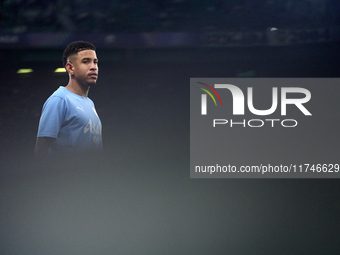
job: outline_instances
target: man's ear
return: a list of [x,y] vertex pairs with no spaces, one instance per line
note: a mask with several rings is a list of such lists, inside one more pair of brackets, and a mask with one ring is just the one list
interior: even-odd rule
[[66,71],[70,74],[73,75],[74,73],[74,67],[72,63],[68,62],[67,63],[65,66]]

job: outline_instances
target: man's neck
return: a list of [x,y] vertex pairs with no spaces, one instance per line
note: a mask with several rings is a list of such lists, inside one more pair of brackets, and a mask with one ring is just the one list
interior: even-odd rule
[[88,97],[88,93],[90,88],[89,86],[83,86],[71,80],[66,87],[68,90],[75,94],[80,95],[78,96]]

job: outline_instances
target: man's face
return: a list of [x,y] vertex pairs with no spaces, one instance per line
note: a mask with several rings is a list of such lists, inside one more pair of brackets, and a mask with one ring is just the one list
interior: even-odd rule
[[98,60],[96,54],[96,52],[92,50],[85,50],[78,52],[78,54],[70,56],[69,61],[73,66],[74,68],[74,72],[72,76],[82,85],[86,85],[88,86],[95,85],[98,77]]

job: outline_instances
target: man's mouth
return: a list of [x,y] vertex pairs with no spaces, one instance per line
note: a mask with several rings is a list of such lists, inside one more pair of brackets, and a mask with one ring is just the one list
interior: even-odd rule
[[98,75],[99,74],[94,73],[90,73],[89,76],[92,77],[96,78]]

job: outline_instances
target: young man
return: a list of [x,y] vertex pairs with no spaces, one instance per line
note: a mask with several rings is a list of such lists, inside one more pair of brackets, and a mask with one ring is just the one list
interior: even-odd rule
[[68,45],[63,54],[63,64],[67,71],[69,76],[69,84],[65,87],[60,87],[48,98],[43,107],[42,114],[40,120],[35,150],[36,157],[52,154],[65,153],[78,151],[97,150],[102,148],[102,125],[92,100],[88,98],[88,94],[90,87],[96,84],[98,76],[98,61],[95,50],[95,46],[89,42],[81,41],[76,41]]

